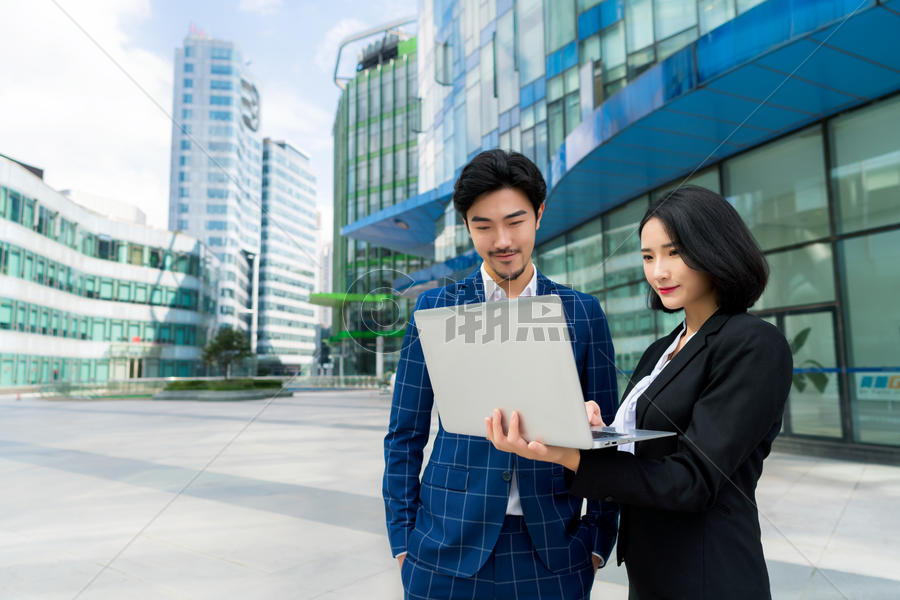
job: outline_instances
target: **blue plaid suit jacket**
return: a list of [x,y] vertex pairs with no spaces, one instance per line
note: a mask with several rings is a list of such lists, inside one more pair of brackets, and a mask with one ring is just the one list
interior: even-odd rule
[[[568,494],[561,465],[528,460],[496,449],[484,438],[448,433],[440,425],[430,458],[420,481],[419,476],[430,429],[433,394],[413,316],[405,334],[395,384],[388,433],[385,439],[385,468],[383,488],[389,538],[394,555],[407,552],[419,563],[447,575],[470,577],[482,567],[495,546],[505,515],[510,488],[502,473],[515,469],[526,527],[540,559],[550,571],[560,573],[586,568],[594,551],[607,559],[616,540],[618,505],[588,500],[586,513],[582,517],[583,500]],[[607,322],[596,298],[557,284],[538,273],[537,295],[559,295],[565,312],[585,399],[598,402],[605,422],[612,422],[617,407],[617,383],[613,363],[614,353]],[[462,281],[420,294],[415,309],[484,302],[484,287],[479,269]]]

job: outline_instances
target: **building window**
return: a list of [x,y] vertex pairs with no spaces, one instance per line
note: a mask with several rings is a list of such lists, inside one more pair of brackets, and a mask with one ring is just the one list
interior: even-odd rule
[[546,53],[550,54],[561,48],[575,39],[576,24],[575,19],[575,4],[573,0],[556,0],[555,2],[544,2],[544,16],[546,48]]
[[784,139],[726,161],[723,165],[725,195],[738,211],[762,248],[769,249],[822,238],[828,235],[830,230],[827,206],[824,162],[821,130],[816,126]]
[[230,126],[209,126],[209,136],[223,136],[232,137],[234,134],[234,129]]
[[215,199],[224,199],[228,197],[228,190],[219,188],[209,188],[207,191],[207,197]]
[[189,58],[195,56],[195,47],[191,46],[185,46],[184,53],[184,57]]
[[180,145],[180,149],[183,150],[189,150],[191,142],[188,140],[181,140]]
[[605,279],[606,287],[611,287],[644,279],[640,247],[640,238],[634,234],[648,206],[648,200],[647,196],[642,196],[604,215],[604,239],[606,256],[616,256],[616,262],[608,261],[605,265]]
[[209,118],[213,120],[228,121],[233,120],[233,113],[230,111],[209,111]]
[[652,0],[626,0],[625,7],[625,20],[627,31],[626,41],[629,54],[652,45],[654,41],[654,28]]
[[516,7],[518,22],[518,30],[517,43],[519,62],[520,85],[528,84],[544,74],[545,62],[543,16],[543,2],[539,0],[518,0]]
[[835,285],[831,245],[819,243],[788,251],[766,254],[770,269],[770,277],[764,293],[754,306],[754,310],[760,310],[833,302],[835,298]]
[[675,0],[654,0],[655,35],[656,39],[664,39],[697,25],[697,7],[695,1]]
[[232,106],[232,96],[223,96],[211,95],[210,98],[210,105]]
[[188,221],[183,219],[179,219],[177,223],[177,229],[180,231],[185,231],[189,228],[188,223]]
[[233,52],[231,48],[213,47],[211,49],[210,58],[215,59],[232,60]]
[[840,232],[851,232],[900,223],[900,131],[900,97],[896,96],[891,99],[835,119],[830,123],[831,147],[831,176],[836,199],[838,219],[837,225]]
[[193,100],[193,97],[191,93],[187,93],[183,94],[183,103],[186,104],[191,104]]
[[842,258],[842,285],[846,299],[843,306],[845,329],[848,334],[847,349],[848,367],[859,369],[872,369],[873,372],[857,372],[849,375],[851,406],[856,441],[879,444],[900,445],[900,420],[896,408],[900,395],[900,373],[898,360],[896,331],[900,331],[900,313],[897,309],[897,299],[900,294],[900,280],[897,276],[897,266],[900,262],[900,231],[896,230],[844,240],[839,245],[839,254]]
[[106,279],[101,279],[99,289],[99,298],[107,300],[112,299],[113,295],[113,284],[112,280]]
[[184,72],[187,73],[193,73],[194,71],[194,64],[192,63],[185,63],[184,66]]
[[193,80],[189,78],[185,78],[183,81],[183,87],[186,88],[193,88]]
[[734,4],[732,0],[699,0],[699,4],[698,9],[699,15],[700,35],[704,34],[724,23],[734,18],[735,14]]
[[188,119],[192,118],[192,109],[191,109],[186,108],[182,109],[182,116],[181,114],[182,119]]
[[598,217],[577,228],[566,235],[566,264],[568,275],[566,284],[575,288],[589,293],[593,293],[603,288],[603,267],[606,257],[603,246],[602,227],[602,219]]
[[224,231],[228,229],[227,222],[219,220],[214,221],[207,221],[206,226],[206,230],[212,231],[216,230],[220,231]]
[[233,74],[233,68],[231,65],[223,64],[211,64],[211,74],[216,75],[229,75]]

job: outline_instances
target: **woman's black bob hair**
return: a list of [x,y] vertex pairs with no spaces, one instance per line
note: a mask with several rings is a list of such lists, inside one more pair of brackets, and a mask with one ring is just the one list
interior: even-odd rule
[[[717,193],[695,185],[684,185],[667,194],[649,207],[639,225],[639,234],[650,219],[658,218],[688,267],[708,275],[716,292],[720,309],[729,313],[744,312],[756,302],[765,289],[769,273],[767,261],[755,240],[738,213],[727,200]],[[670,313],[678,311],[666,308],[651,286],[649,293],[650,308]]]

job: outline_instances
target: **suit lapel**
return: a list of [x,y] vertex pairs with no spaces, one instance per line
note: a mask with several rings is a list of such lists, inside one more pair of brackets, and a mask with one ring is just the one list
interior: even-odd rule
[[[639,397],[636,409],[636,422],[640,428],[646,412],[653,400],[665,387],[706,345],[707,336],[718,331],[731,315],[717,312],[708,319],[697,333],[656,377],[646,391]],[[658,356],[650,365],[651,371],[660,357]],[[663,353],[670,343],[671,345],[671,340],[662,349]]]
[[556,294],[556,285],[544,275],[537,271],[536,292],[537,296]]
[[447,303],[452,305],[469,304],[476,303],[485,301],[483,279],[479,268],[463,280],[457,284],[456,289],[457,295],[454,302]]

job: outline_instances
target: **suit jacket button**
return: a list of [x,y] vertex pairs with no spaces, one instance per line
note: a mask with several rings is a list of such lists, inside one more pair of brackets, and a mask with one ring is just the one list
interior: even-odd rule
[[507,482],[511,481],[512,477],[512,473],[508,471],[504,471],[502,474],[502,479],[506,482]]

